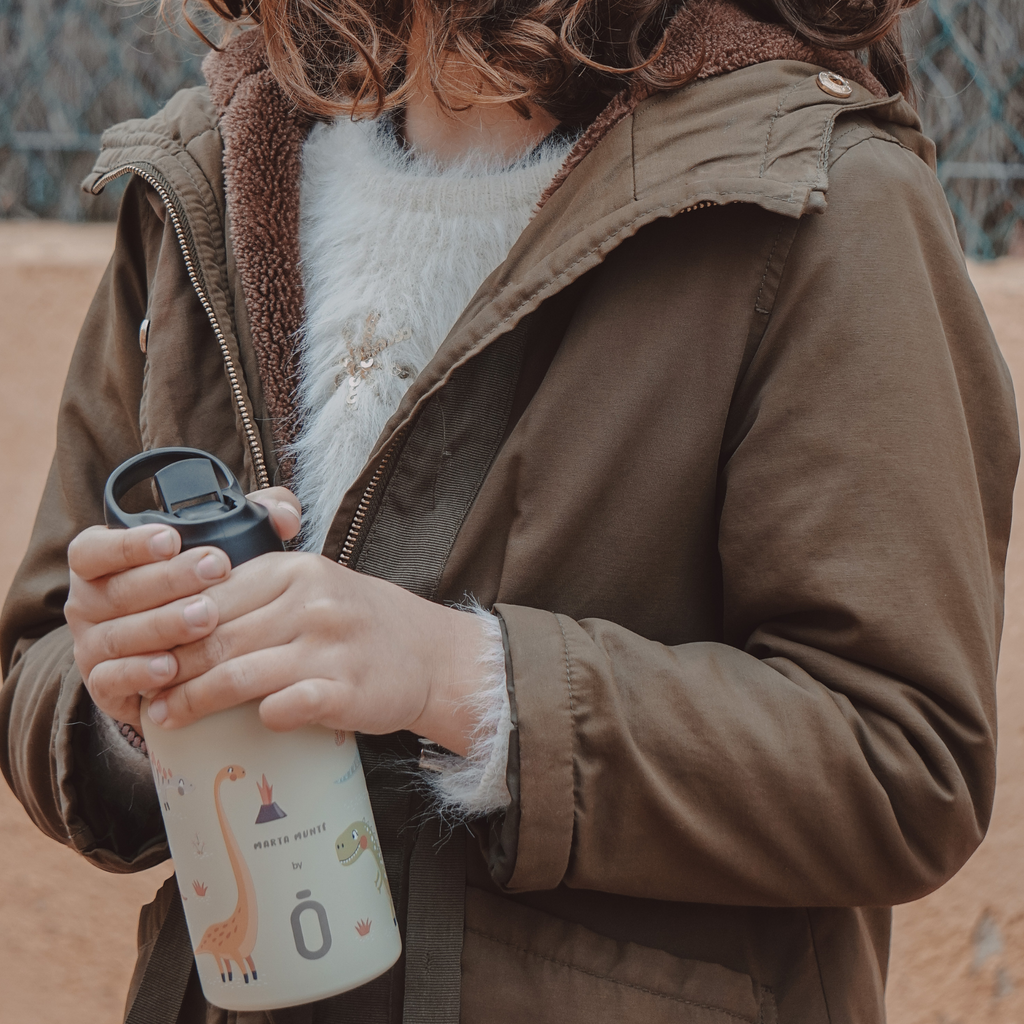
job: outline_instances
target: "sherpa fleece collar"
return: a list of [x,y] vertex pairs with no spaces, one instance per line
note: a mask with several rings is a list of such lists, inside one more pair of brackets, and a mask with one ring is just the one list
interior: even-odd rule
[[[285,450],[296,438],[300,427],[295,400],[299,369],[299,336],[304,314],[304,297],[299,264],[299,194],[301,147],[314,119],[298,110],[268,70],[261,32],[254,30],[240,34],[221,51],[209,54],[204,63],[204,72],[221,119],[228,216],[265,400],[285,480],[292,467]],[[697,79],[706,79],[771,60],[796,60],[828,68],[862,85],[878,98],[886,95],[880,84],[853,54],[814,46],[785,27],[757,21],[729,0],[701,0],[677,12],[666,29],[666,44],[656,66],[676,73],[704,59]],[[655,92],[648,86],[634,82],[613,98],[580,139],[541,200],[545,202],[573,170],[615,125]]]

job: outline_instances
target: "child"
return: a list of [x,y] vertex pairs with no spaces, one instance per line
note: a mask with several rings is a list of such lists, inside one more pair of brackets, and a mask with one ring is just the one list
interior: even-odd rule
[[[168,856],[138,730],[140,693],[166,729],[251,698],[272,730],[313,723],[358,732],[406,953],[386,977],[325,1003],[238,1020],[366,1022],[883,1021],[891,904],[919,897],[951,877],[983,837],[994,790],[994,683],[1017,438],[1010,381],[971,285],[907,90],[897,28],[901,0],[780,0],[519,4],[270,0],[209,2],[226,21],[247,24],[206,61],[209,88],[182,92],[156,117],[111,129],[87,188],[129,175],[112,263],[84,327],[62,403],[57,454],[29,550],[3,613],[2,770],[39,827],[110,871],[141,870]],[[104,531],[99,497],[107,474],[131,453],[168,444],[209,449],[258,492],[294,549],[230,568],[215,549],[179,553],[173,530]],[[143,913],[128,1021],[228,1021],[198,991],[173,879]],[[407,786],[408,758],[422,757],[430,795]],[[440,815],[461,824],[440,844]]]

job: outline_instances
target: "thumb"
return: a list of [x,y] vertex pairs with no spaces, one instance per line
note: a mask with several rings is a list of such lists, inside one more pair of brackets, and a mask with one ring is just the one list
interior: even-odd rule
[[298,500],[290,490],[284,487],[278,486],[255,491],[247,495],[249,499],[267,508],[275,530],[283,540],[290,540],[298,534],[301,524],[301,507]]

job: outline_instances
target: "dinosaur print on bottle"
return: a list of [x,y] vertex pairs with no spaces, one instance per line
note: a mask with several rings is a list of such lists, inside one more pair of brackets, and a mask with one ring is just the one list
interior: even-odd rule
[[364,821],[355,821],[340,834],[335,844],[337,856],[343,866],[348,867],[357,861],[364,851],[369,851],[373,858],[377,871],[375,883],[378,892],[386,889],[393,922],[397,924],[396,916],[379,845],[373,827]]
[[223,982],[233,981],[231,966],[232,960],[243,973],[244,982],[248,985],[250,970],[254,981],[258,978],[255,965],[251,955],[256,942],[258,920],[255,890],[250,873],[226,816],[221,800],[220,789],[225,779],[234,782],[245,778],[245,770],[239,766],[229,765],[219,771],[214,782],[214,798],[217,815],[237,889],[236,905],[231,915],[223,921],[210,925],[205,931],[195,950],[196,957],[206,952],[215,958]]

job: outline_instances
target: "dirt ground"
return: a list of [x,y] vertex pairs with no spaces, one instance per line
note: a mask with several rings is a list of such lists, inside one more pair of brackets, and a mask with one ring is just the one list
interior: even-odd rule
[[[1024,1018],[1024,678],[1024,542],[1019,525],[1011,545],[1005,634],[999,683],[1001,706],[1000,782],[990,836],[965,868],[939,892],[896,911],[889,994],[891,1024],[1019,1024]],[[134,955],[135,917],[169,872],[167,865],[136,876],[105,875],[36,831],[8,789],[0,781],[0,1024],[113,1024],[120,1019]],[[5,592],[26,543],[55,439],[54,415],[73,340],[111,248],[113,236],[110,226],[0,222],[0,473],[8,498],[0,510],[0,594]],[[1009,259],[971,269],[1020,392],[1024,394],[1024,259]],[[1018,498],[1018,522],[1024,522],[1024,498]]]

